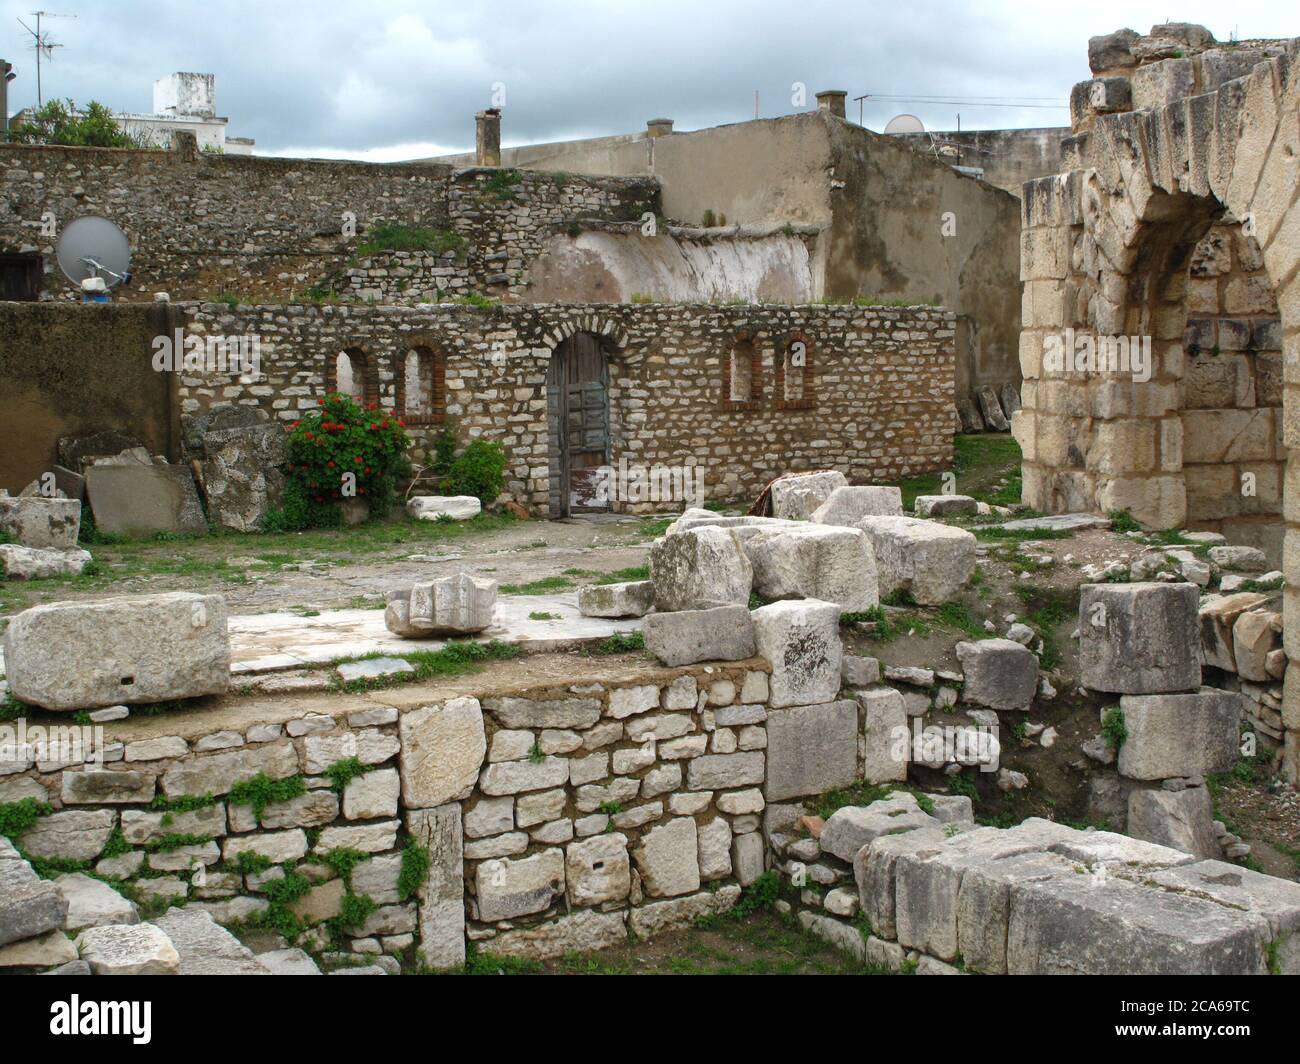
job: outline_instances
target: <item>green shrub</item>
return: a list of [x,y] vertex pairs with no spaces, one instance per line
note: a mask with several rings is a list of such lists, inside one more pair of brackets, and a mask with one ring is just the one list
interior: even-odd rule
[[375,224],[366,234],[366,240],[358,248],[358,254],[365,255],[386,250],[408,251],[427,250],[440,254],[450,251],[461,252],[465,246],[465,239],[458,234],[450,231],[428,229],[389,222]]
[[[289,481],[282,506],[273,523],[291,531],[296,527],[329,527],[338,523],[338,505],[346,498],[355,497],[368,503],[372,516],[384,515],[393,505],[397,481],[409,473],[408,440],[403,420],[373,402],[364,409],[350,397],[336,392],[319,401],[320,409],[293,423],[287,444]],[[345,473],[355,476],[353,497],[344,479]]]
[[504,472],[506,464],[505,450],[500,443],[480,439],[471,440],[460,455],[452,461],[448,470],[445,489],[449,495],[471,495],[477,497],[484,506],[494,503],[504,488]]
[[105,105],[91,100],[84,113],[79,113],[72,99],[50,101],[33,113],[26,121],[10,126],[9,139],[15,143],[125,148],[145,146],[123,131],[110,110]]
[[1102,734],[1117,753],[1128,736],[1125,718],[1121,709],[1117,706],[1107,711],[1102,720]]

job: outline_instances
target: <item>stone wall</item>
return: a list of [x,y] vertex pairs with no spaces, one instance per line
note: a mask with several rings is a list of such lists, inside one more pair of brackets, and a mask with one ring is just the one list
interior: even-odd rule
[[1072,133],[1069,127],[950,131],[929,131],[922,133],[890,134],[920,152],[934,156],[949,164],[983,169],[983,180],[1017,197],[1026,181],[1057,173],[1062,169],[1061,140]]
[[[196,414],[221,403],[258,404],[283,422],[293,422],[331,387],[333,360],[346,348],[364,352],[379,402],[404,408],[402,369],[408,351],[418,344],[445,355],[446,415],[463,434],[501,441],[509,454],[507,491],[515,500],[548,513],[551,442],[548,437],[546,371],[556,345],[575,332],[589,332],[602,339],[609,366],[609,408],[612,464],[704,467],[706,496],[724,500],[756,495],[771,478],[795,468],[837,468],[857,482],[888,481],[944,467],[951,457],[954,322],[951,313],[933,308],[655,305],[364,307],[304,305],[230,308],[216,303],[183,305],[188,331],[203,335],[250,335],[260,338],[262,364],[259,378],[246,381],[234,374],[182,375],[178,386],[183,413]],[[750,403],[723,402],[729,353],[742,333],[749,337],[760,362]],[[793,403],[776,394],[787,350],[798,339],[806,345],[805,398]],[[412,426],[417,461],[438,425]],[[664,509],[664,504],[646,502],[641,509]]]
[[[101,214],[122,226],[133,249],[133,281],[127,293],[167,292],[174,298],[210,298],[223,293],[244,301],[278,301],[297,298],[329,276],[341,274],[376,223],[387,222],[440,231],[464,243],[463,267],[470,286],[481,293],[507,297],[520,290],[527,265],[550,236],[583,218],[622,222],[659,210],[658,184],[651,178],[613,178],[452,167],[428,164],[372,164],[119,149],[1,145],[0,172],[8,209],[0,220],[0,249],[41,253],[44,259],[46,293],[62,298],[76,297],[53,260],[57,232],[76,217]],[[54,236],[44,235],[41,218],[49,212],[59,228]],[[349,214],[356,234],[344,235]]]

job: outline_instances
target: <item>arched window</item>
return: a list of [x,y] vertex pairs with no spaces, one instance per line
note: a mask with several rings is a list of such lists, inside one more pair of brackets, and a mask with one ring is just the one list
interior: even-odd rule
[[797,330],[787,337],[777,365],[777,374],[775,403],[776,409],[806,409],[815,406],[815,395],[813,369],[813,349],[806,336]]
[[445,355],[423,344],[417,344],[406,352],[401,368],[400,387],[400,404],[402,415],[408,424],[435,424],[444,420],[446,410]]
[[350,347],[336,354],[329,367],[327,387],[330,392],[348,395],[363,406],[378,401],[379,389],[376,370],[366,352],[358,347]]
[[761,397],[761,357],[752,332],[748,330],[742,330],[735,335],[723,362],[723,379],[721,383],[721,404],[723,408],[733,410],[756,409]]

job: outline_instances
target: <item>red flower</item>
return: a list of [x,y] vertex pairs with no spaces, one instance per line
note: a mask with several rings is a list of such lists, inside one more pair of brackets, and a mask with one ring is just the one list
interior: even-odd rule
[[357,464],[362,464],[362,457],[358,456],[354,458],[354,463]]
[[332,468],[335,467],[335,463],[332,459],[327,462],[328,467]]

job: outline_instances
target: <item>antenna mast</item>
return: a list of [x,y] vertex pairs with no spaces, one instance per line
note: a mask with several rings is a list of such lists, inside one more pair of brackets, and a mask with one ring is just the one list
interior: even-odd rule
[[41,70],[42,57],[52,62],[54,49],[65,47],[61,43],[50,41],[47,31],[42,29],[42,18],[76,18],[76,15],[66,15],[43,11],[32,12],[36,22],[34,30],[20,19],[16,21],[32,36],[36,62],[38,108],[43,105]]

